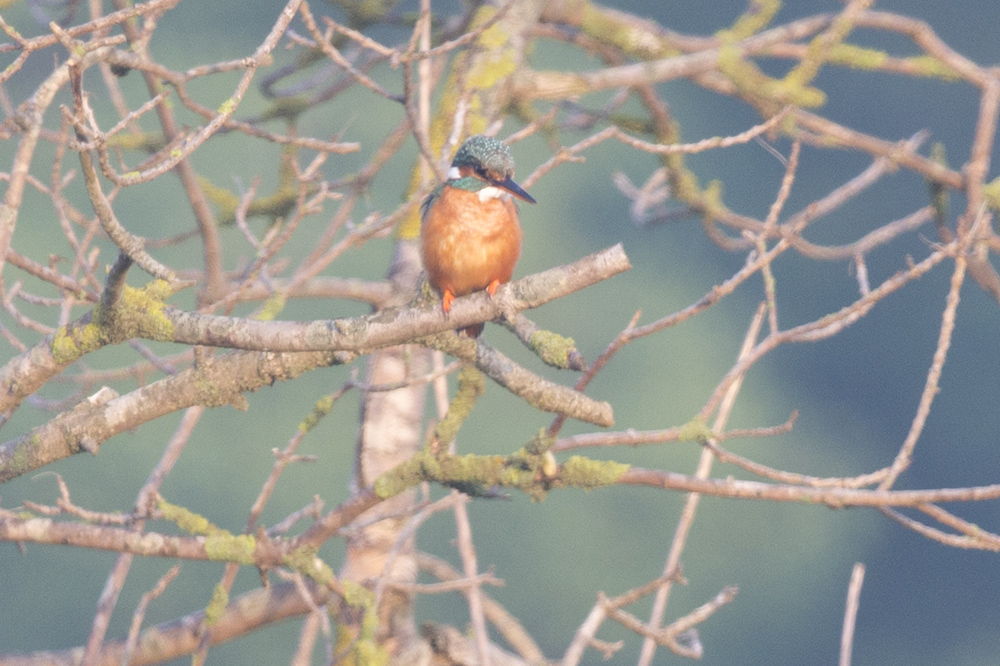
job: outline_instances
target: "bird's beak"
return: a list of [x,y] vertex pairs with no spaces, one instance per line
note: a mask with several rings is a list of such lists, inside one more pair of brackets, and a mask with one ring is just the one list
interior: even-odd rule
[[529,203],[536,203],[536,200],[519,186],[518,184],[509,177],[503,180],[491,180],[490,184],[506,191],[518,198]]

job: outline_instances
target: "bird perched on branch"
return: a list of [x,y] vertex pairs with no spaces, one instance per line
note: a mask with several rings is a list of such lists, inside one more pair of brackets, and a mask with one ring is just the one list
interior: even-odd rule
[[[476,135],[466,140],[455,155],[446,180],[422,204],[421,255],[430,285],[441,294],[443,310],[448,315],[454,298],[485,289],[492,298],[501,283],[509,282],[521,251],[522,235],[514,197],[535,204],[534,199],[513,181],[514,161],[507,145],[491,137]],[[483,323],[464,328],[466,334],[474,338],[482,332]]]

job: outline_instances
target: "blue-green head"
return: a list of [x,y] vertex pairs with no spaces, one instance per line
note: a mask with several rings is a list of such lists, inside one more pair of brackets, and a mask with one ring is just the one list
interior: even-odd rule
[[474,135],[465,141],[454,156],[448,176],[448,183],[462,189],[480,192],[480,196],[499,196],[504,192],[530,203],[535,203],[534,199],[513,180],[514,172],[514,161],[509,147],[497,139],[483,135]]

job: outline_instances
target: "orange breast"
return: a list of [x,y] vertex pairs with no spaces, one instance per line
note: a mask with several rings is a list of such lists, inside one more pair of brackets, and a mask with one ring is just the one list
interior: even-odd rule
[[431,285],[441,292],[447,290],[458,296],[484,289],[493,281],[506,282],[510,280],[520,253],[522,237],[516,206],[509,198],[494,198],[480,201],[478,194],[446,186],[427,211],[424,218],[421,235],[422,258]]

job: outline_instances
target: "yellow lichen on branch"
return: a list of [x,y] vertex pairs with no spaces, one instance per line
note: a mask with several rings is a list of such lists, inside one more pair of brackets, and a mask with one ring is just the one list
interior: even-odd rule
[[165,519],[175,523],[180,528],[191,534],[206,537],[204,548],[209,560],[231,562],[247,565],[254,565],[257,542],[254,536],[249,534],[235,535],[214,525],[204,517],[178,505],[172,504],[161,498],[157,507]]
[[591,489],[614,485],[629,469],[630,465],[609,461],[602,461],[590,459],[582,456],[572,456],[560,467],[559,479],[562,484],[568,487]]
[[172,294],[172,289],[168,283],[162,280],[155,280],[142,289],[125,285],[119,299],[111,312],[103,312],[99,306],[95,308],[89,320],[62,327],[55,332],[51,345],[54,360],[60,364],[67,364],[106,345],[138,337],[161,341],[171,341],[173,336],[173,323],[164,315],[165,299]]
[[474,367],[466,364],[459,372],[458,381],[458,389],[455,396],[450,402],[447,414],[434,431],[440,446],[445,447],[454,441],[460,428],[485,390],[485,379],[483,373]]
[[509,456],[488,456],[469,454],[460,456],[444,454],[436,455],[426,450],[417,454],[411,459],[379,477],[374,484],[376,495],[385,499],[422,482],[434,482],[475,495],[487,495],[482,489],[505,488],[520,490],[535,500],[542,500],[550,489],[561,487],[569,487],[590,489],[612,485],[629,469],[629,465],[608,461],[598,461],[579,456],[572,457],[559,467],[553,468],[551,454],[545,450],[535,454],[523,449]]

